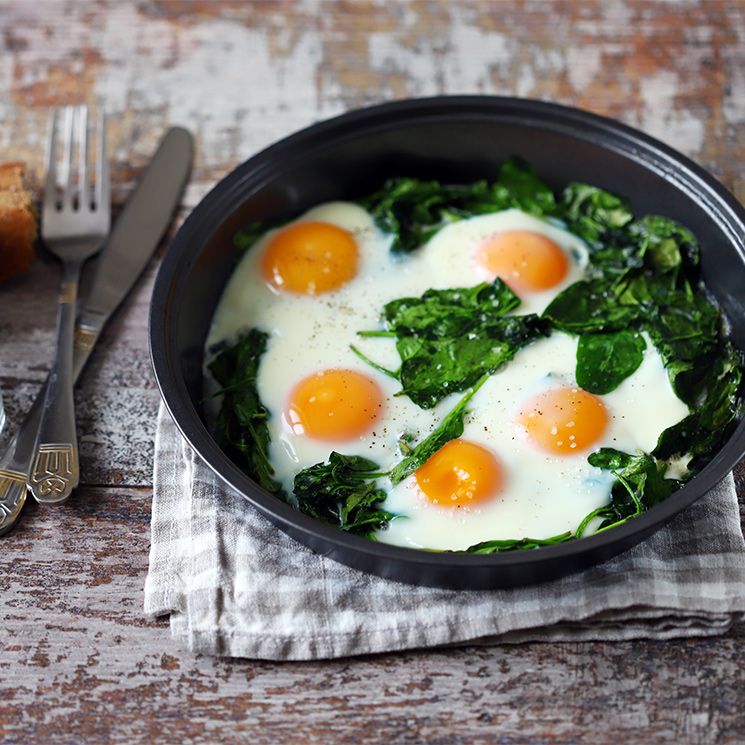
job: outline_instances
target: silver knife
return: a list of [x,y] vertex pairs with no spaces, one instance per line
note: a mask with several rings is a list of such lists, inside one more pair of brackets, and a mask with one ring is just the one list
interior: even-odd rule
[[[176,127],[169,130],[162,140],[145,173],[116,223],[98,260],[89,295],[77,319],[74,353],[74,376],[76,381],[86,363],[104,325],[129,292],[147,264],[171,221],[182,195],[190,172],[193,153],[193,137],[184,129]],[[16,435],[0,454],[0,536],[6,534],[19,521],[27,496],[27,482],[35,447],[36,434],[41,416],[44,398],[44,385]]]

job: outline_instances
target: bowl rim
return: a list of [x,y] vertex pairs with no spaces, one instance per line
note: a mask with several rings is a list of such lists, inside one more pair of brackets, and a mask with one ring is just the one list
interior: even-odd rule
[[719,181],[692,160],[649,135],[613,119],[570,106],[533,99],[485,95],[448,95],[393,101],[357,109],[311,125],[289,135],[253,155],[220,180],[192,210],[172,240],[159,269],[154,285],[149,320],[150,355],[158,389],[167,411],[190,446],[209,468],[228,486],[275,522],[310,540],[335,543],[339,548],[375,559],[383,558],[418,566],[497,570],[513,566],[532,567],[563,559],[579,557],[626,542],[635,534],[649,535],[720,482],[745,454],[745,420],[741,420],[721,450],[693,479],[661,503],[612,530],[532,550],[489,554],[429,551],[373,541],[347,533],[304,514],[256,484],[227,457],[209,433],[187,391],[169,330],[179,290],[183,287],[186,270],[198,252],[192,247],[203,244],[219,227],[223,219],[251,196],[245,192],[247,182],[255,192],[276,174],[275,156],[299,150],[308,155],[308,140],[335,133],[335,143],[324,142],[318,150],[326,149],[345,139],[370,133],[378,127],[392,128],[461,115],[495,121],[516,120],[526,125],[566,134],[603,146],[661,175],[699,201],[745,262],[745,209]]

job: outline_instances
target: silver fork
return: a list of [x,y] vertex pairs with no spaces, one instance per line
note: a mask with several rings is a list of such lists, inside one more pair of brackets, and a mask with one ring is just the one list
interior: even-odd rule
[[[97,117],[94,185],[90,184],[88,164],[89,155],[88,114],[86,107],[66,107],[61,111],[53,110],[50,120],[47,160],[47,170],[42,211],[42,237],[49,250],[63,262],[63,278],[60,289],[57,329],[57,347],[54,361],[50,371],[28,487],[37,501],[43,503],[58,503],[66,500],[79,481],[79,465],[73,394],[73,345],[79,277],[83,263],[100,249],[110,229],[110,181],[106,147],[106,123],[103,113]],[[59,122],[62,118],[62,157],[58,174],[57,159]]]

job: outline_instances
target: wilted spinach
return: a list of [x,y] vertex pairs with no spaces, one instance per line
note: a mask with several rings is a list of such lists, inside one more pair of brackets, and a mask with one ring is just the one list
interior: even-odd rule
[[428,290],[419,298],[404,298],[387,303],[383,312],[385,331],[361,332],[362,336],[395,336],[401,364],[397,371],[383,371],[398,378],[402,386],[402,392],[421,408],[431,408],[449,394],[462,391],[473,385],[484,375],[493,373],[514,356],[518,349],[546,333],[544,324],[536,315],[512,316],[504,315],[519,306],[519,298],[498,278],[491,283],[482,283],[473,287],[447,290]]
[[574,334],[598,333],[624,330],[636,322],[643,313],[643,307],[638,303],[625,303],[619,295],[623,288],[618,283],[601,278],[575,282],[557,295],[543,312],[542,316],[556,329]]
[[484,282],[468,288],[437,290],[428,290],[420,298],[402,298],[387,303],[382,313],[387,329],[399,335],[411,335],[420,334],[437,337],[457,336],[467,334],[479,323],[499,318],[518,307],[521,301],[503,281],[498,278],[490,283]]
[[239,338],[235,344],[219,353],[209,365],[210,372],[221,388],[216,395],[222,395],[222,401],[214,429],[217,441],[229,457],[250,476],[268,491],[278,494],[282,492],[280,484],[274,480],[274,470],[268,457],[270,438],[267,422],[270,414],[260,400],[257,390],[257,378],[260,359],[266,348],[268,334],[253,328]]
[[489,376],[485,376],[470,389],[444,418],[432,433],[418,444],[410,448],[407,456],[388,472],[381,472],[379,466],[372,461],[358,456],[346,456],[332,451],[327,462],[317,464],[298,472],[294,482],[294,494],[301,511],[346,531],[371,537],[374,530],[383,528],[396,516],[380,507],[386,496],[385,491],[377,487],[378,478],[388,477],[394,486],[419,468],[436,452],[448,442],[460,436],[464,429],[464,418],[468,404],[475,393]]
[[[588,217],[586,239],[607,240],[610,244],[591,243],[590,259],[592,278],[575,283],[555,297],[542,315],[554,328],[580,335],[577,358],[577,383],[594,393],[603,393],[611,382],[617,384],[637,368],[644,350],[638,334],[646,332],[662,358],[676,394],[690,407],[691,415],[661,434],[653,455],[662,459],[690,453],[688,478],[701,469],[723,443],[742,412],[742,356],[724,338],[720,310],[709,297],[699,278],[699,247],[690,231],[666,217],[651,215],[629,221],[622,208],[606,198],[587,192],[584,202],[575,187],[571,201],[574,215]],[[601,356],[607,352],[614,379],[603,384]]]
[[741,395],[743,362],[741,353],[736,350],[727,342],[713,354],[706,356],[676,375],[675,380],[679,394],[691,409],[691,414],[662,433],[653,454],[661,459],[688,454],[693,456],[687,467],[691,474],[698,472],[727,439],[741,416],[743,404]]
[[479,379],[444,418],[433,432],[413,448],[404,459],[391,470],[390,475],[391,482],[395,485],[426,463],[428,459],[448,442],[461,436],[464,430],[464,418],[468,405],[475,394],[488,378],[488,373]]
[[657,460],[649,454],[639,451],[633,455],[610,448],[602,448],[587,457],[590,465],[609,471],[618,479],[612,489],[610,503],[590,513],[582,522],[576,532],[576,537],[581,537],[592,518],[599,518],[601,522],[597,532],[619,525],[631,518],[640,515],[651,507],[661,502],[682,485],[681,481],[665,478],[667,464]]
[[300,511],[322,521],[354,534],[374,539],[374,531],[385,527],[396,516],[379,505],[386,499],[386,492],[376,486],[376,479],[385,475],[380,473],[376,463],[358,456],[346,456],[332,451],[327,462],[314,465],[299,472],[294,478],[294,494]]
[[643,360],[646,343],[642,335],[634,330],[625,330],[617,332],[586,334],[580,336],[577,349],[576,376],[577,384],[586,391],[597,394],[605,394],[615,390],[622,381],[636,371]]
[[481,554],[491,554],[519,550],[530,550],[546,546],[555,545],[572,540],[576,537],[570,530],[558,535],[543,539],[525,538],[517,539],[492,540],[479,543],[471,546],[465,550],[466,553]]
[[418,249],[445,225],[470,216],[489,213],[515,207],[539,216],[553,214],[556,207],[553,193],[537,176],[533,168],[522,159],[513,158],[503,161],[496,182],[478,181],[468,185],[444,185],[437,181],[428,181],[411,178],[397,178],[388,180],[379,191],[362,201],[363,206],[371,213],[378,227],[394,237],[391,250],[397,253],[406,253]]
[[599,250],[605,246],[614,232],[628,225],[633,219],[633,214],[625,200],[618,196],[594,186],[575,182],[567,185],[562,194],[559,204],[559,214],[566,222],[570,231],[582,238],[591,246]]

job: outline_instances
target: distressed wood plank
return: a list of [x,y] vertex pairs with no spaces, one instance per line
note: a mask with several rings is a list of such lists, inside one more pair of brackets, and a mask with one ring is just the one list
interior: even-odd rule
[[331,662],[282,664],[194,657],[174,647],[163,622],[150,623],[141,616],[141,591],[146,571],[149,536],[149,489],[83,488],[60,510],[34,508],[11,542],[3,544],[3,557],[14,570],[0,575],[4,636],[0,667],[0,734],[19,734],[17,741],[110,741],[147,742],[157,737],[188,741],[327,742],[364,738],[364,742],[492,742],[583,742],[610,743],[622,737],[629,741],[738,742],[745,736],[745,723],[739,710],[745,693],[745,672],[738,661],[745,634],[743,626],[725,638],[661,642],[535,644],[395,654]]
[[[321,663],[281,664],[193,657],[174,646],[165,623],[145,620],[140,607],[148,554],[152,435],[158,399],[147,356],[147,307],[157,260],[107,330],[77,392],[84,487],[63,508],[42,510],[32,505],[18,532],[0,543],[0,701],[0,742],[254,741],[258,743],[351,741],[468,743],[475,742],[744,742],[745,671],[738,663],[745,635],[743,625],[722,638],[665,642],[546,644],[418,652]],[[315,120],[379,100],[444,93],[499,93],[554,99],[619,118],[677,147],[717,174],[742,200],[745,196],[745,6],[739,1],[556,0],[492,3],[482,0],[413,0],[409,2],[145,0],[141,1],[0,0],[0,160],[25,159],[39,181],[47,107],[101,100],[112,117],[114,200],[122,204],[167,125],[186,125],[197,137],[197,160],[182,215],[228,170],[267,144]],[[0,289],[0,375],[11,420],[18,421],[45,376],[53,331],[57,264],[43,255],[30,275]],[[745,464],[735,469],[739,494],[745,494]]]
[[143,163],[168,124],[189,126],[200,141],[194,183],[187,200],[190,205],[225,171],[285,133],[348,108],[394,98],[451,93],[496,93],[555,99],[613,116],[657,136],[714,170],[741,197],[745,192],[745,119],[744,90],[745,5],[727,0],[656,2],[652,0],[498,3],[483,0],[371,3],[319,0],[304,2],[144,2],[2,1],[0,23],[7,54],[0,59],[0,80],[10,95],[0,100],[0,157],[21,157],[40,174],[46,107],[58,104],[103,101],[112,118],[118,196],[129,186],[132,167]]

